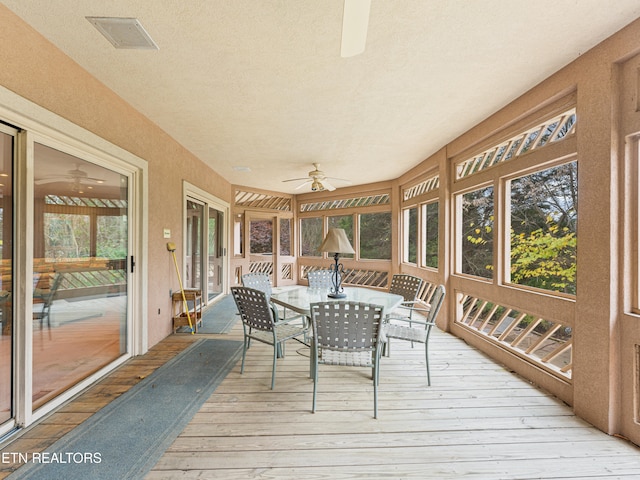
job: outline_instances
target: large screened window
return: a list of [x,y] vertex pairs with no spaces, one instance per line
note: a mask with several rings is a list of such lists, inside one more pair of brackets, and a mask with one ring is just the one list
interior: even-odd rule
[[418,237],[418,208],[414,207],[403,210],[403,262],[417,264]]
[[322,254],[319,249],[323,239],[323,223],[321,217],[314,217],[310,218],[302,218],[300,224],[300,252],[301,256],[309,256],[320,257]]
[[377,212],[375,213],[360,214],[360,245],[359,250],[361,259],[370,259],[391,260],[391,212]]
[[422,262],[422,267],[438,268],[439,252],[439,202],[435,201],[421,206],[422,218],[422,249],[423,253]]
[[385,289],[391,276],[391,262],[392,240],[391,221],[392,217],[389,192],[378,190],[356,197],[322,199],[311,203],[302,202],[298,205],[300,218],[300,255],[298,259],[298,279],[305,281],[309,272],[326,269],[331,264],[327,260],[327,254],[319,251],[319,247],[329,229],[334,228],[343,229],[354,250],[355,254],[340,254],[344,267],[343,284],[373,287]]
[[[339,228],[344,229],[346,234],[349,241],[352,246],[354,245],[354,236],[353,238],[354,228],[353,215],[341,215],[337,216],[328,216],[328,229],[335,228]],[[341,254],[340,256],[343,258],[353,258],[355,254]]]
[[494,194],[494,187],[486,187],[462,195],[462,229],[461,233],[462,247],[461,258],[462,262],[461,269],[462,273],[485,278],[493,278],[493,260]]
[[[455,322],[511,352],[562,380],[571,378],[573,366],[574,303],[566,300],[576,293],[578,197],[578,170],[575,108],[568,105],[574,97],[568,96],[522,124],[534,126],[518,131],[498,133],[495,144],[486,143],[483,151],[470,158],[465,152],[453,160],[456,176],[452,186],[455,201],[456,249],[456,272],[467,276],[459,279],[460,285]],[[540,301],[540,291],[544,292],[545,303]],[[486,284],[476,289],[478,280]]]
[[439,256],[439,199],[440,176],[438,172],[432,173],[415,183],[403,188],[402,195],[404,202],[402,212],[402,240],[401,261],[407,264],[416,265],[422,268],[438,269]]
[[510,239],[510,281],[515,284],[571,294],[576,294],[577,204],[577,162],[570,163],[546,169],[510,181],[510,218],[511,222]]

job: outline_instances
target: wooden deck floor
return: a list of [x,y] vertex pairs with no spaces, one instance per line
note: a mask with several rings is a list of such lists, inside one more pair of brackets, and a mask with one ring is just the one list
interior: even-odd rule
[[[240,365],[226,378],[148,475],[147,480],[172,479],[346,479],[374,478],[397,479],[441,479],[640,478],[640,449],[622,440],[606,435],[574,416],[570,408],[495,363],[460,340],[438,331],[432,338],[432,387],[425,386],[423,350],[402,342],[394,342],[391,357],[383,359],[379,392],[379,419],[373,419],[373,392],[368,370],[321,366],[317,413],[310,413],[313,384],[308,375],[308,350],[294,342],[287,343],[287,357],[279,360],[276,388],[270,391],[271,351],[267,346],[254,344],[249,352],[244,374],[240,376]],[[238,324],[228,337],[240,338],[241,328]]]
[[[270,347],[254,343],[248,355],[245,373],[241,377],[239,363],[208,400],[146,478],[150,480],[167,479],[387,479],[474,479],[607,478],[640,479],[640,449],[620,439],[608,436],[574,416],[570,408],[511,373],[456,338],[437,331],[432,339],[432,387],[425,386],[423,351],[402,342],[394,342],[391,357],[383,359],[379,399],[379,419],[373,419],[373,393],[368,371],[350,368],[321,367],[317,414],[310,413],[313,383],[308,377],[307,348],[289,341],[286,358],[279,360],[276,390],[270,391]],[[0,452],[41,451],[178,353],[201,335],[178,334],[168,337],[144,356],[133,359],[95,386],[6,445]],[[20,465],[2,464],[0,479]],[[241,324],[228,335],[210,337],[241,338]]]

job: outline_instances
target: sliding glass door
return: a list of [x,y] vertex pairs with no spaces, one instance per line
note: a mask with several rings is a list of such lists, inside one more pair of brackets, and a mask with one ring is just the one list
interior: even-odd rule
[[226,228],[225,219],[228,215],[228,206],[213,197],[191,185],[185,184],[185,190],[187,195],[185,199],[185,255],[184,259],[185,281],[185,288],[201,290],[203,302],[209,303],[225,292],[226,248]]
[[43,144],[34,143],[33,218],[33,240],[32,349],[32,406],[35,410],[126,353],[128,329],[127,302],[128,289],[129,187],[128,176]]
[[208,265],[207,274],[208,278],[207,289],[207,296],[208,300],[212,300],[223,292],[224,250],[224,239],[223,235],[224,229],[224,213],[209,205],[208,218]]
[[186,213],[186,238],[185,261],[186,272],[185,279],[185,288],[203,290],[202,279],[202,274],[203,229],[205,209],[203,204],[192,199],[188,199]]
[[13,341],[14,335],[13,320],[13,294],[14,290],[13,279],[13,165],[15,137],[15,132],[0,125],[0,266],[0,320],[1,324],[0,337],[0,425],[6,425],[14,416],[13,391]]

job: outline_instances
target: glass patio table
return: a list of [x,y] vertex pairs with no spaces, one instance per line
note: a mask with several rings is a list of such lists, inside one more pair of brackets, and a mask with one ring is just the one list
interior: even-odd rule
[[367,303],[379,305],[383,307],[383,316],[389,314],[402,303],[404,299],[401,295],[393,294],[383,291],[360,287],[344,287],[345,298],[336,299],[328,297],[328,290],[316,289],[312,289],[305,286],[290,288],[274,288],[271,297],[272,302],[300,314],[310,317],[310,303],[329,301],[351,301],[363,303]]
[[[351,301],[378,305],[383,307],[383,318],[401,305],[404,300],[403,296],[378,290],[360,287],[344,287],[345,298],[336,299],[328,297],[329,290],[323,289],[314,289],[304,286],[289,288],[290,287],[274,288],[271,297],[272,302],[285,308],[307,317],[311,322],[310,306],[312,303],[328,301]],[[314,368],[313,353],[310,354],[310,377],[314,378]],[[311,352],[313,352],[313,345],[311,345]]]

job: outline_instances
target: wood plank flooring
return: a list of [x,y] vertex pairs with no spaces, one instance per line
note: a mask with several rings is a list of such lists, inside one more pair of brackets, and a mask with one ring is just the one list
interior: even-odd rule
[[[308,376],[309,367],[308,348],[288,341],[286,358],[278,360],[276,388],[270,391],[271,349],[255,342],[247,355],[246,372],[240,376],[240,362],[216,390],[151,471],[146,479],[383,479],[549,479],[640,478],[640,449],[620,439],[608,436],[573,415],[571,409],[495,363],[460,340],[436,331],[431,344],[432,386],[427,388],[422,347],[411,348],[408,343],[393,342],[391,356],[383,358],[379,396],[379,419],[373,419],[373,391],[369,370],[321,366],[317,412],[311,413],[313,383]],[[203,335],[178,334],[169,337],[141,357],[136,357],[83,394],[2,447],[1,452],[32,452],[44,449]],[[241,339],[242,326],[237,324],[229,335],[206,335],[213,338]],[[0,479],[19,467],[19,463],[1,465]]]
[[[174,479],[377,479],[443,479],[640,478],[640,449],[620,439],[606,435],[573,415],[572,410],[557,399],[537,389],[456,338],[436,331],[431,344],[432,387],[426,385],[423,348],[399,341],[393,342],[391,356],[383,359],[380,382],[378,419],[373,419],[373,389],[370,378],[370,370],[321,366],[316,414],[311,413],[313,383],[309,378],[308,349],[295,342],[287,342],[287,357],[279,360],[275,390],[270,390],[271,348],[254,342],[248,353],[244,374],[240,375],[240,365],[226,378],[148,475],[147,480]],[[240,338],[241,326],[237,325],[227,338]]]
[[40,421],[12,437],[0,447],[0,479],[5,478],[22,465],[17,457],[12,454],[19,453],[31,453],[43,451],[68,432],[80,424],[100,409],[127,391],[145,377],[164,364],[199,338],[194,335],[175,335],[169,337],[153,347],[143,356],[135,357],[93,386],[57,410]]

